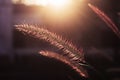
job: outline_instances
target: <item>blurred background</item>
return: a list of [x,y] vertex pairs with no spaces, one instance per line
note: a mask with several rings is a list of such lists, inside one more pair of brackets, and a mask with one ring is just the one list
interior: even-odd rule
[[[120,2],[119,0],[113,1],[115,0],[104,0],[106,1],[98,0],[63,0],[56,2],[58,1],[52,0],[0,0],[0,71],[0,77],[3,77],[11,75],[14,76],[14,75],[12,71],[19,74],[15,76],[17,76],[21,74],[23,74],[16,70],[24,66],[28,68],[28,66],[34,63],[34,61],[38,60],[38,56],[37,53],[41,50],[49,50],[57,52],[56,48],[51,46],[50,44],[45,42],[46,41],[36,39],[29,36],[24,35],[20,32],[19,32],[14,29],[14,25],[25,25],[23,24],[35,25],[38,27],[42,27],[60,35],[61,35],[69,41],[76,45],[78,49],[82,48],[84,49],[85,57],[86,61],[93,66],[99,71],[107,76],[108,80],[120,80],[120,40],[108,26],[97,16],[87,4],[90,3],[94,5],[107,14],[117,26],[120,31]],[[12,65],[17,65],[17,69],[15,70],[13,69]],[[33,59],[37,57],[37,59]],[[38,63],[40,62],[35,62]]]

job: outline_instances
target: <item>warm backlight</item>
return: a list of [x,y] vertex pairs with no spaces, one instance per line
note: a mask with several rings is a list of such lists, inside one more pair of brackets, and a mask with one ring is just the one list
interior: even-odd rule
[[49,0],[49,5],[57,8],[63,7],[68,5],[69,1],[70,0]]
[[24,2],[23,3],[27,5],[37,5],[40,6],[38,5],[43,6],[47,6],[48,4],[48,0],[24,0]]
[[68,4],[70,0],[24,0],[24,3],[27,5],[34,5],[47,6],[58,7],[62,7],[67,5]]

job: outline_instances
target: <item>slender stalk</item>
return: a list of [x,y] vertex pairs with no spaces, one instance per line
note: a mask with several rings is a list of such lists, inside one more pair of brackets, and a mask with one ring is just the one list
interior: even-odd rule
[[103,12],[95,6],[89,3],[88,6],[101,18],[108,26],[120,39],[120,32],[118,28],[117,27],[109,17]]

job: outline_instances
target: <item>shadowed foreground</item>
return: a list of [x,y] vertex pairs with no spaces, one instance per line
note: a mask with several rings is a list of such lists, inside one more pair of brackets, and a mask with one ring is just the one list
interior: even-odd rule
[[9,61],[6,61],[6,65],[4,61],[4,64],[0,64],[3,66],[0,66],[0,79],[3,80],[22,80],[20,79],[25,80],[25,79],[29,80],[42,80],[40,79],[47,80],[51,79],[54,80],[69,80],[69,77],[73,77],[75,79],[76,77],[76,79],[80,78],[78,74],[74,72],[75,71],[71,69],[71,68],[64,64],[58,61],[51,59],[46,58],[41,56],[35,55],[29,55],[24,56],[19,56],[19,60],[18,57],[13,64],[10,64]]
[[[88,78],[83,77],[76,72],[73,68],[62,62],[61,61],[46,57],[44,57],[38,54],[30,54],[28,55],[22,55],[20,56],[16,55],[14,61],[14,63],[10,63],[10,59],[6,56],[0,56],[1,57],[0,60],[0,80],[92,80],[90,79],[95,80],[102,80],[99,77],[94,74],[91,75],[95,75]],[[100,79],[95,79],[98,78]]]

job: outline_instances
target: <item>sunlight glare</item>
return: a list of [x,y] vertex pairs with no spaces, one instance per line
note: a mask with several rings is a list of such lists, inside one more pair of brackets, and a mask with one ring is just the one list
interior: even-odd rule
[[37,2],[35,3],[36,5],[47,6],[48,5],[48,1],[46,0],[34,0]]
[[57,8],[63,7],[67,5],[69,3],[68,0],[49,0],[49,5]]
[[24,3],[27,5],[38,5],[46,7],[44,6],[50,6],[55,8],[59,8],[62,7],[67,6],[70,1],[71,0],[24,0]]

